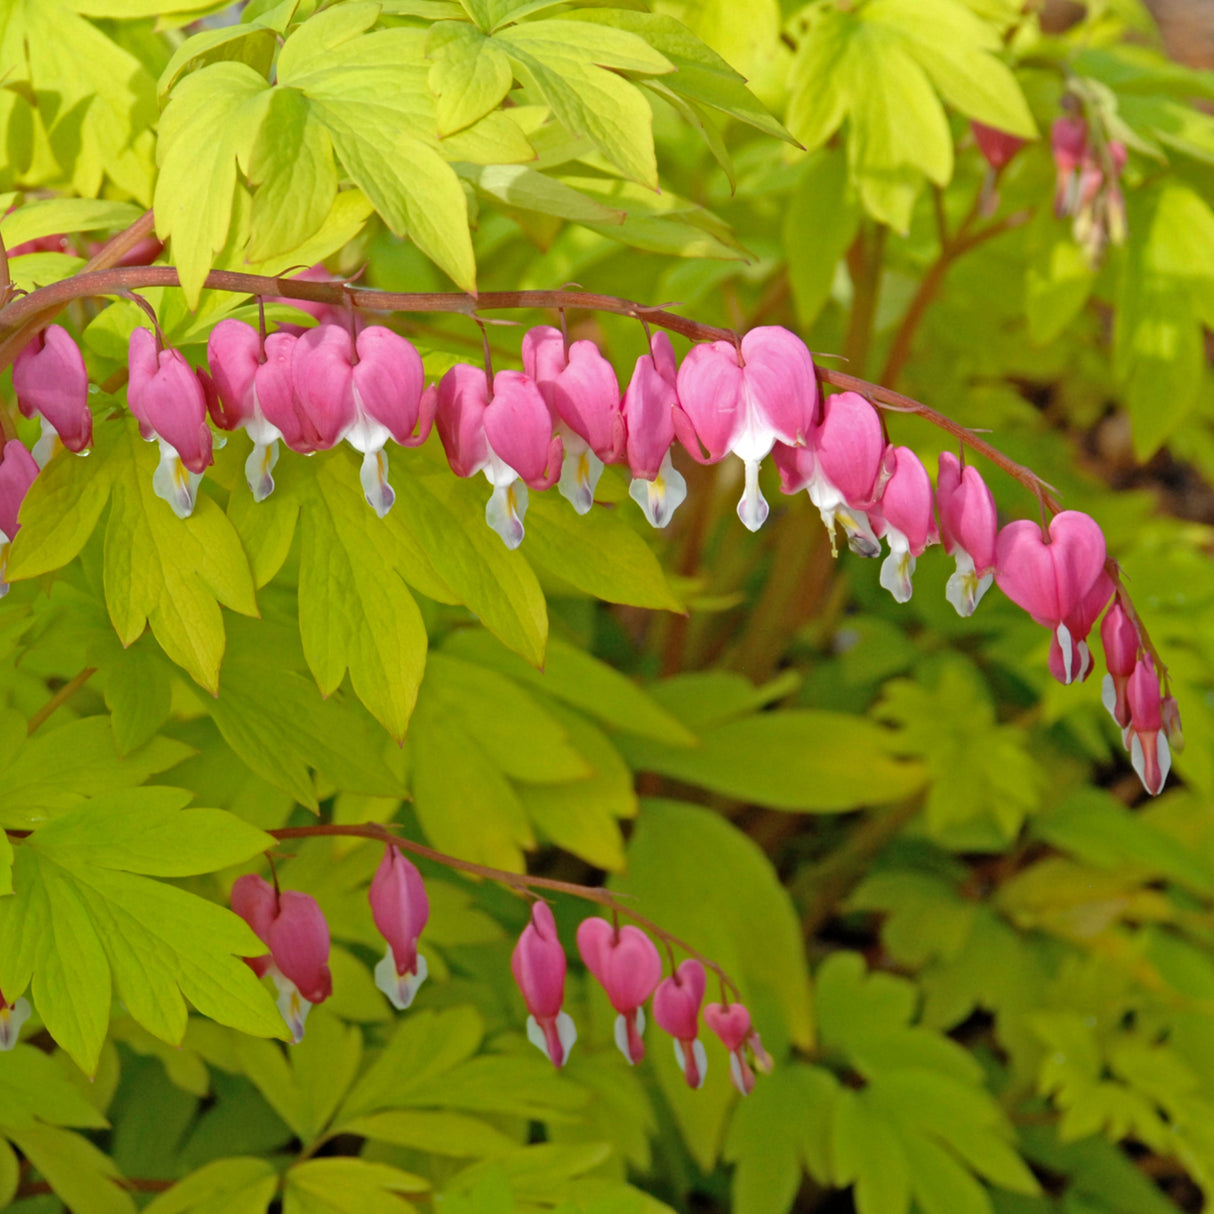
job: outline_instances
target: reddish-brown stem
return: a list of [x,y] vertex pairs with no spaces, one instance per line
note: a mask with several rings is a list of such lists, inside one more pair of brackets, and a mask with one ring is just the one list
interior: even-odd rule
[[540,889],[562,893],[593,902],[610,910],[612,914],[625,916],[667,944],[677,947],[709,968],[737,998],[740,990],[720,966],[687,943],[629,907],[607,889],[502,870],[452,856],[395,834],[392,830],[378,823],[359,824],[320,824],[312,826],[282,828],[267,832],[279,840],[329,836],[362,838],[396,847],[454,870],[497,882],[522,893]]

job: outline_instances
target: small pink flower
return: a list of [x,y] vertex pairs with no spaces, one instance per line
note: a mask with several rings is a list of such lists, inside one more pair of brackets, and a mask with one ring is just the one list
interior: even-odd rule
[[614,369],[592,341],[576,340],[566,348],[565,337],[553,326],[539,326],[528,331],[521,346],[525,373],[535,382],[557,422],[565,453],[558,489],[580,515],[587,513],[593,504],[594,495],[604,464],[616,461],[624,448],[625,430],[620,408],[620,393]]
[[88,405],[88,375],[79,347],[67,331],[59,325],[52,324],[32,339],[17,356],[13,366],[13,383],[19,406],[24,416],[41,415],[43,435],[33,453],[41,467],[51,457],[56,437],[70,450],[78,453],[89,447],[92,441],[93,421]]
[[22,502],[39,469],[31,454],[22,443],[13,438],[4,443],[0,459],[0,543],[7,544],[13,540],[20,528],[18,514]]
[[332,981],[328,963],[330,941],[328,925],[315,899],[301,891],[285,891],[280,894],[261,877],[248,873],[233,884],[231,896],[232,908],[251,928],[268,949],[269,954],[245,959],[258,976],[270,974],[279,992],[278,1005],[296,1043],[302,1040],[306,1018],[312,1006],[327,999],[332,994]]
[[244,427],[254,445],[245,465],[246,478],[255,501],[263,501],[275,487],[271,474],[278,457],[277,444],[284,434],[269,418],[284,415],[295,422],[297,418],[291,364],[296,337],[281,331],[264,338],[249,325],[231,318],[221,321],[212,331],[208,341],[208,360],[216,390],[211,418],[224,431]]
[[765,1070],[771,1070],[771,1060],[763,1048],[757,1032],[753,1029],[749,1012],[742,1003],[734,1003],[724,1006],[718,1003],[710,1003],[704,1010],[705,1022],[730,1052],[731,1079],[736,1089],[744,1096],[750,1094],[755,1084],[755,1077],[744,1052],[748,1046],[752,1049],[761,1068]]
[[527,1034],[530,1041],[546,1054],[556,1067],[563,1066],[578,1036],[573,1021],[561,1008],[563,1002],[566,959],[558,937],[552,911],[546,903],[536,901],[532,907],[531,922],[524,930],[513,952],[511,962],[512,972],[528,1009]]
[[971,119],[971,130],[978,148],[991,167],[997,172],[1002,170],[1025,144],[1024,139]]
[[677,365],[672,345],[666,333],[659,330],[651,338],[650,353],[637,359],[632,379],[625,392],[621,406],[626,432],[626,454],[633,476],[629,491],[653,527],[664,528],[686,496],[686,480],[673,466],[670,450],[675,438],[675,413],[680,410],[677,392]]
[[703,1084],[707,1069],[707,1059],[703,1044],[698,1038],[698,1018],[706,984],[705,972],[702,964],[693,957],[682,962],[673,975],[663,980],[654,993],[652,1007],[654,1018],[659,1026],[674,1038],[675,1056],[689,1086],[698,1090]]
[[457,363],[428,391],[426,407],[434,409],[436,426],[450,466],[457,476],[468,477],[481,470],[494,488],[486,507],[486,520],[511,550],[523,542],[527,492],[518,480],[537,489],[550,488],[560,474],[563,449],[561,438],[553,436],[551,414],[537,385],[529,376],[513,370],[496,373],[491,387],[484,369]]
[[129,348],[128,404],[146,440],[158,439],[162,458],[153,479],[154,490],[181,519],[189,516],[193,508],[198,481],[204,469],[212,462],[212,434],[206,423],[207,397],[203,382],[178,350],[157,350],[157,339],[149,329],[137,328],[131,334]]
[[1055,197],[1055,213],[1060,217],[1074,212],[1079,189],[1079,169],[1083,162],[1087,151],[1088,129],[1086,121],[1079,117],[1063,116],[1054,121],[1051,131],[1051,148],[1056,167],[1057,181]]
[[605,990],[609,1000],[618,1014],[615,1026],[615,1042],[630,1064],[639,1063],[644,1055],[643,1035],[645,1020],[642,1004],[650,997],[662,976],[662,963],[656,947],[643,931],[630,925],[617,929],[603,918],[584,919],[577,931],[578,949],[586,966]]
[[1126,696],[1129,679],[1136,667],[1140,648],[1140,641],[1137,628],[1118,600],[1114,600],[1101,623],[1101,640],[1105,655],[1107,671],[1102,688],[1102,702],[1117,724],[1124,730],[1130,723],[1130,711]]
[[881,547],[868,514],[880,498],[894,467],[877,410],[860,394],[848,391],[826,398],[820,422],[810,442],[803,448],[776,447],[775,457],[785,494],[806,489],[828,531],[833,554],[836,550],[835,523],[843,528],[849,547],[859,556],[876,557]]
[[1130,752],[1132,765],[1148,794],[1158,795],[1162,790],[1171,767],[1171,755],[1163,717],[1163,703],[1159,680],[1150,657],[1146,654],[1138,660],[1128,681],[1126,697],[1131,721],[1124,731],[1124,742]]
[[375,971],[376,985],[384,992],[395,1007],[402,1010],[410,1006],[418,989],[428,975],[426,959],[418,953],[418,940],[428,920],[429,903],[420,873],[395,845],[389,844],[369,888],[369,898],[375,925],[388,942],[387,954],[377,965]]
[[961,617],[970,617],[993,580],[996,561],[997,513],[993,495],[976,468],[971,465],[962,468],[956,455],[946,452],[940,456],[936,495],[941,538],[946,552],[955,558],[956,568],[947,585],[946,597]]
[[1057,631],[1052,638],[1049,655],[1049,666],[1052,676],[1065,685],[1086,680],[1093,668],[1093,661],[1087,641],[1088,634],[1113,593],[1114,586],[1111,578],[1103,570],[1090,590],[1082,598],[1077,608],[1064,619],[1065,630],[1070,638],[1070,646],[1065,645],[1065,637]]
[[300,423],[295,432],[295,442],[288,427],[279,426],[292,448],[305,454],[331,448],[341,441],[356,420],[352,372],[353,341],[348,330],[338,324],[321,324],[298,337],[292,351],[292,374],[295,400]]
[[[758,466],[777,440],[794,448],[812,441],[818,402],[818,384],[811,355],[801,340],[780,326],[765,326],[748,331],[737,350],[730,342],[719,341],[693,347],[678,370],[677,389],[681,409],[691,421],[698,443],[681,436],[693,456],[702,462],[716,462],[732,452],[745,462],[745,489],[738,506],[738,515],[749,530],[758,530],[768,515],[768,506],[758,487]],[[699,442],[708,451],[706,457],[699,451]]]
[[893,471],[885,486],[880,502],[872,517],[875,532],[887,540],[889,553],[881,568],[880,581],[899,603],[908,602],[912,594],[912,577],[917,559],[929,545],[939,541],[935,519],[932,487],[929,475],[916,454],[909,447],[901,446],[892,449]]
[[1093,600],[1103,593],[1100,606],[1107,600],[1112,588],[1104,589],[1105,540],[1098,524],[1084,513],[1063,510],[1049,522],[1049,543],[1043,539],[1039,525],[1027,520],[1016,520],[999,531],[996,548],[996,581],[1002,591],[1037,622],[1050,628],[1058,650],[1050,668],[1066,682],[1082,677],[1090,663],[1084,639],[1100,610],[1092,611]]

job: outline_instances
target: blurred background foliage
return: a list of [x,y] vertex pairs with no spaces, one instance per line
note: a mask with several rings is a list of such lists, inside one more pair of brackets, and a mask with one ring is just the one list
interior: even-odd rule
[[[737,979],[777,1067],[739,1102],[713,1042],[706,1089],[689,1093],[661,1040],[636,1072],[614,1057],[607,1001],[575,968],[568,1002],[583,1036],[559,1075],[525,1044],[507,956],[527,910],[505,891],[426,868],[434,919],[423,941],[433,976],[410,1013],[394,1018],[367,973],[377,945],[364,893],[378,850],[349,840],[308,839],[278,864],[283,885],[312,892],[331,920],[335,992],[292,1051],[192,1016],[180,1050],[164,1045],[115,1002],[104,1043],[41,1030],[0,1063],[0,1194],[27,1211],[290,1211],[735,1211],[739,1214],[1134,1214],[1203,1209],[1214,1184],[1214,373],[1214,77],[1206,6],[1114,0],[1040,6],[1015,0],[653,0],[745,77],[758,100],[645,77],[659,193],[639,140],[571,129],[538,79],[510,82],[483,109],[515,127],[482,132],[491,152],[439,148],[426,170],[465,200],[480,290],[552,289],[571,282],[735,329],[782,323],[841,368],[906,392],[976,429],[1098,519],[1172,678],[1190,739],[1164,795],[1146,803],[1093,682],[1063,689],[1048,677],[1046,633],[994,593],[966,620],[945,603],[943,555],[921,559],[913,601],[900,608],[878,587],[876,564],[831,553],[811,503],[766,484],[773,516],[752,536],[733,514],[741,467],[682,464],[690,495],[666,532],[650,533],[610,468],[590,519],[535,496],[522,553],[508,555],[482,524],[480,488],[452,480],[434,449],[393,457],[399,500],[388,531],[353,509],[332,526],[352,569],[397,559],[431,651],[405,738],[356,655],[324,686],[298,614],[311,589],[300,545],[332,542],[317,508],[339,454],[283,470],[279,497],[250,506],[234,440],[206,482],[223,543],[242,543],[260,618],[210,584],[218,647],[190,663],[164,615],[174,582],[133,590],[117,582],[110,547],[123,545],[118,455],[72,464],[29,512],[0,626],[0,688],[9,711],[0,807],[15,830],[96,796],[154,780],[261,825],[398,820],[414,837],[473,860],[616,889]],[[144,206],[190,191],[214,166],[154,158],[158,106],[211,63],[263,71],[282,33],[317,5],[260,1],[202,20],[212,5],[59,0],[0,7],[5,63],[24,65],[1,90],[9,139],[5,241],[126,226]],[[237,179],[231,199],[197,196],[210,236],[157,220],[174,265],[282,268],[318,261],[373,288],[416,292],[469,285],[457,234],[407,240],[418,205],[387,167],[292,227]],[[1055,213],[1049,131],[1069,96],[1103,137],[1126,144],[1124,240],[1101,241]],[[69,308],[95,380],[118,393],[134,305],[88,301]],[[482,346],[467,318],[394,316],[436,374]],[[170,340],[199,356],[210,326],[240,302],[205,290],[192,314],[178,292],[149,291]],[[424,30],[436,18],[510,19],[519,6],[382,0],[362,28]],[[596,339],[625,378],[646,340],[635,320],[571,312],[571,335]],[[87,236],[13,260],[14,280],[31,287],[77,270]],[[1028,140],[996,179],[974,143],[972,118]],[[630,6],[575,16],[638,34],[672,57],[678,47]],[[889,434],[933,463],[946,438],[918,419],[888,415]],[[85,665],[99,672],[25,744],[22,724]],[[1023,488],[984,468],[1005,519],[1035,513]],[[494,156],[521,130],[530,179],[501,174]],[[495,366],[518,365],[518,329],[490,326]],[[97,201],[14,229],[25,207],[63,205],[71,194]],[[221,900],[237,869],[176,884]],[[107,526],[64,539],[63,517],[82,510]],[[585,908],[563,899],[555,908],[566,942]]]

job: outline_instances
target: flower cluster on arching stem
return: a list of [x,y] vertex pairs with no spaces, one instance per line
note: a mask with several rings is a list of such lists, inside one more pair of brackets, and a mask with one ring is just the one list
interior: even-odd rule
[[[675,1056],[691,1088],[701,1087],[708,1063],[697,1030],[706,983],[704,964],[689,957],[663,979],[663,963],[655,945],[642,929],[593,916],[580,923],[575,937],[579,955],[617,1013],[614,1041],[630,1066],[644,1059],[645,1003],[652,999],[653,1018],[674,1040]],[[265,952],[244,959],[258,977],[270,976],[278,992],[278,1005],[295,1043],[302,1041],[310,1009],[332,995],[329,927],[315,897],[298,890],[283,891],[256,874],[245,874],[232,885],[231,905],[265,947]],[[395,843],[389,843],[367,891],[372,917],[387,946],[384,956],[375,968],[375,983],[397,1010],[409,1009],[429,970],[417,946],[429,918],[429,903],[421,873]],[[511,955],[511,969],[528,1013],[527,1036],[557,1068],[565,1066],[578,1035],[573,1020],[563,1008],[568,963],[549,904],[537,900]],[[751,1059],[764,1071],[772,1066],[743,1003],[710,1003],[703,1010],[704,1021],[730,1052],[731,1080],[742,1094],[749,1094],[755,1082]],[[9,1048],[30,1009],[23,998],[10,1008],[0,995],[0,1048]]]
[[[491,486],[485,518],[511,549],[524,541],[528,491],[557,487],[580,515],[590,511],[604,466],[622,461],[633,475],[630,494],[653,526],[665,526],[686,496],[686,483],[671,459],[676,444],[695,461],[712,464],[734,456],[742,462],[741,522],[752,531],[761,527],[771,510],[759,486],[759,467],[771,455],[785,495],[806,491],[826,527],[835,552],[839,535],[856,555],[884,558],[879,581],[900,604],[911,599],[916,562],[938,542],[956,561],[945,594],[961,616],[971,616],[992,583],[1051,631],[1049,670],[1064,684],[1085,680],[1094,665],[1086,638],[1115,592],[1121,611],[1130,604],[1108,573],[1103,534],[1088,515],[1063,510],[1044,531],[1024,519],[1000,527],[993,497],[978,470],[945,452],[935,482],[911,447],[890,443],[879,410],[856,390],[823,397],[813,359],[801,339],[781,326],[759,326],[735,342],[720,340],[694,345],[679,364],[667,335],[657,331],[622,392],[612,366],[592,341],[572,341],[552,325],[533,328],[522,337],[521,372],[458,363],[427,387],[421,356],[406,337],[347,311],[313,306],[315,328],[287,326],[266,335],[234,318],[216,324],[208,343],[209,372],[196,369],[145,327],[131,333],[128,401],[145,438],[159,442],[161,458],[153,486],[179,516],[191,513],[199,478],[213,457],[209,418],[222,430],[245,429],[253,443],[245,474],[254,500],[271,494],[279,442],[305,456],[346,441],[362,455],[361,483],[367,501],[381,518],[394,505],[386,445],[418,446],[436,429],[452,472],[463,478],[482,473]],[[66,331],[50,325],[18,357],[14,378],[22,412],[42,417],[43,433],[33,459],[20,444],[10,444],[0,465],[0,579],[19,504],[38,467],[59,444],[80,452],[91,439],[87,376],[80,353]],[[1133,637],[1109,657],[1115,712],[1130,758],[1150,793],[1160,791],[1180,736],[1179,716],[1134,616]],[[1055,155],[1075,153],[1079,183],[1060,177],[1060,198],[1093,196],[1088,128],[1064,118],[1055,133]],[[1016,148],[975,130],[992,166],[1005,164]]]

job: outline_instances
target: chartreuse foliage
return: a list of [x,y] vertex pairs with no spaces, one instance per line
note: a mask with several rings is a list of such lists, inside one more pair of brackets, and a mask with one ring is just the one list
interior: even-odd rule
[[[755,537],[736,526],[736,486],[679,460],[692,492],[667,533],[650,533],[612,468],[585,518],[552,493],[532,493],[525,544],[510,552],[484,524],[485,485],[451,476],[437,443],[391,453],[395,505],[382,521],[365,505],[349,451],[281,459],[270,498],[254,503],[243,476],[248,438],[229,435],[184,521],[151,492],[156,452],[139,441],[125,398],[127,341],[148,314],[128,296],[77,298],[59,314],[88,359],[96,437],[87,459],[57,450],[24,499],[0,625],[0,993],[33,1005],[18,1045],[0,1055],[0,1205],[91,1214],[343,1214],[854,1210],[861,1214],[1160,1214],[1214,1191],[1214,710],[1214,573],[1208,560],[1214,395],[1203,332],[1214,325],[1214,117],[1214,75],[1170,61],[1136,0],[1091,5],[1073,28],[1050,33],[1020,0],[664,0],[620,7],[505,0],[8,0],[0,0],[0,230],[20,292],[65,280],[148,208],[182,287],[139,288],[166,340],[198,366],[218,320],[258,318],[251,298],[205,287],[210,269],[281,275],[316,264],[384,291],[584,288],[641,301],[678,300],[708,324],[781,324],[992,437],[1100,521],[1170,672],[1190,738],[1175,788],[1137,807],[1095,685],[1058,689],[1047,679],[1047,633],[993,595],[966,621],[945,604],[943,562],[921,557],[913,602],[895,610],[863,561],[831,558],[810,503],[765,486],[773,517]],[[383,946],[366,898],[381,848],[348,836],[272,839],[277,828],[374,822],[475,863],[597,884],[725,968],[775,1064],[742,1102],[714,1038],[704,1090],[693,1093],[653,1025],[642,1065],[627,1069],[613,1046],[613,1010],[571,952],[566,997],[580,1040],[560,1073],[528,1045],[508,958],[527,908],[491,882],[470,882],[426,861],[428,981],[409,1012],[393,1012],[370,977]],[[270,990],[239,958],[262,950],[226,896],[271,847],[281,888],[312,893],[329,919],[334,991],[290,1048]],[[1056,213],[1048,130],[1067,105],[1125,148],[1126,240],[1093,252]],[[466,316],[377,316],[417,342],[430,380],[482,347]],[[625,383],[645,337],[633,319],[577,312],[569,336],[597,339]],[[995,178],[973,145],[970,118],[1029,141]],[[1164,516],[1153,482],[1130,467],[1156,452],[1183,522]],[[1018,485],[989,476],[1005,517],[1036,511]],[[890,417],[891,437],[932,455],[927,429]],[[515,334],[492,327],[494,367],[518,366]],[[552,903],[567,946],[584,909],[559,894]],[[6,435],[33,446],[4,379]],[[297,307],[266,299],[267,324],[306,322]]]

